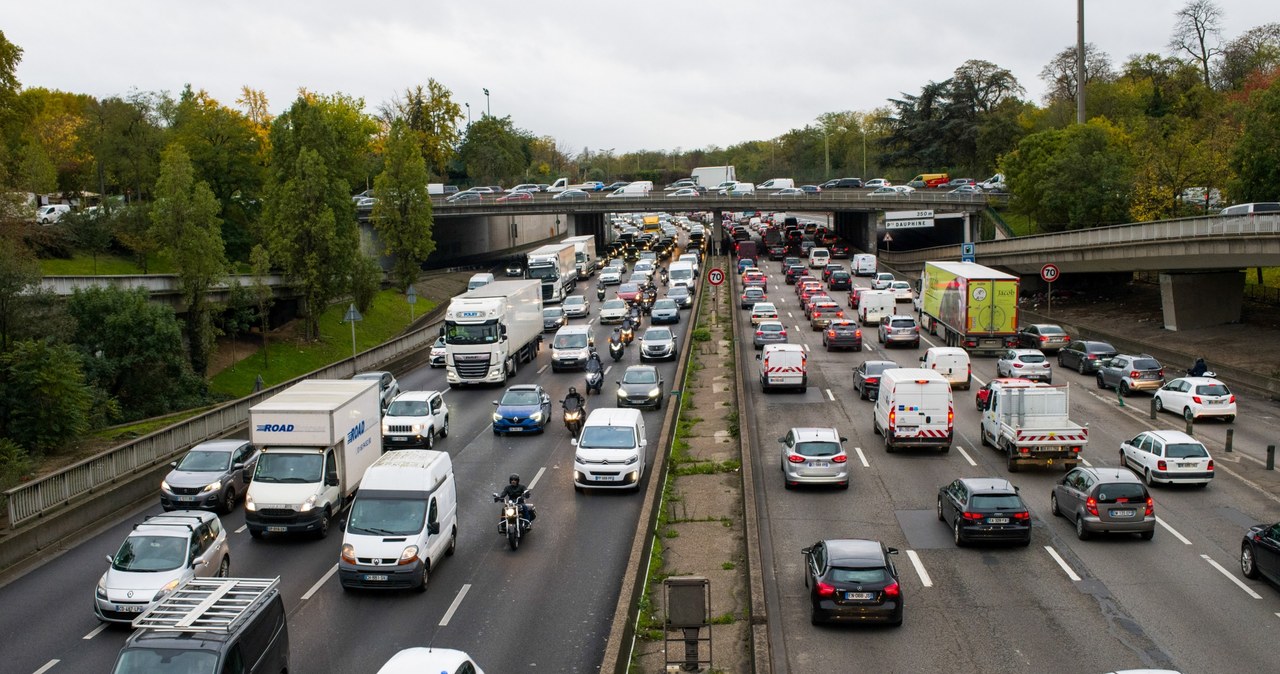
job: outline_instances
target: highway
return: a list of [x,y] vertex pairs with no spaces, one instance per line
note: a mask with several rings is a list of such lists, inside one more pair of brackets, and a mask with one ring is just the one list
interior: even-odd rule
[[[1280,624],[1280,592],[1263,582],[1244,580],[1237,566],[1241,536],[1248,524],[1280,520],[1280,498],[1263,494],[1237,478],[1241,465],[1257,459],[1222,452],[1226,424],[1206,421],[1195,428],[1221,468],[1208,489],[1182,486],[1153,488],[1159,524],[1153,542],[1124,537],[1079,541],[1067,521],[1049,515],[1049,494],[1062,469],[1028,469],[1010,475],[1000,455],[980,445],[974,390],[994,375],[994,358],[973,359],[974,391],[955,391],[955,442],[951,452],[903,451],[889,455],[871,428],[872,403],[859,400],[852,388],[852,370],[864,359],[888,359],[910,368],[936,339],[924,334],[920,349],[880,346],[874,325],[864,329],[864,351],[827,353],[803,317],[792,286],[783,284],[779,263],[765,261],[770,301],[777,302],[791,341],[808,347],[809,388],[806,393],[761,393],[754,350],[738,351],[746,392],[743,417],[753,424],[751,456],[754,463],[774,672],[831,671],[854,662],[900,672],[1107,672],[1125,668],[1160,667],[1186,672],[1275,671],[1274,636]],[[905,619],[902,628],[810,626],[801,549],[823,538],[872,538],[902,550],[894,559],[904,587]],[[1030,547],[956,547],[934,511],[938,488],[958,477],[1003,476],[1019,487],[1033,514],[1033,540]],[[1118,466],[1119,443],[1146,429],[1184,427],[1176,415],[1147,416],[1148,396],[1136,396],[1121,410],[1114,393],[1097,390],[1091,376],[1055,371],[1054,383],[1070,383],[1072,419],[1091,426],[1085,461],[1094,466]],[[852,477],[850,490],[783,489],[776,439],[790,426],[833,426],[848,439]],[[1264,446],[1278,431],[1272,405],[1244,396],[1235,428],[1237,446]],[[739,338],[750,342],[749,321],[742,320]],[[844,305],[846,292],[832,293]]]
[[[229,533],[233,577],[280,577],[290,630],[292,672],[374,672],[400,648],[431,645],[466,650],[488,671],[596,672],[602,657],[643,496],[633,492],[574,492],[571,481],[573,450],[556,403],[545,435],[496,437],[491,430],[492,401],[502,396],[502,387],[447,390],[451,432],[434,447],[451,454],[458,483],[460,528],[457,554],[445,560],[432,575],[427,593],[342,591],[335,574],[343,534],[337,528],[325,539],[268,538],[255,542],[244,528],[243,505],[221,519]],[[0,589],[0,605],[10,608],[0,618],[5,672],[53,674],[108,671],[129,633],[128,627],[102,625],[91,611],[95,584],[132,525],[161,510],[157,501],[101,528],[97,533]],[[532,486],[538,516],[533,532],[514,553],[497,532],[497,507],[490,498],[514,471]],[[588,409],[613,406],[614,384],[626,366],[639,363],[638,341],[617,364],[609,358],[606,346],[612,326],[600,326],[595,319],[598,308],[593,280],[579,283],[577,293],[588,296],[595,339],[607,369],[603,395],[589,397]],[[558,402],[572,384],[585,393],[583,372],[550,373],[549,333],[535,363],[523,366],[509,384],[541,383]],[[398,377],[402,390],[446,390],[445,371],[426,366]],[[651,467],[665,411],[645,411]],[[683,310],[677,330],[681,346],[689,333],[689,310]],[[658,365],[669,391],[677,364],[667,361]]]

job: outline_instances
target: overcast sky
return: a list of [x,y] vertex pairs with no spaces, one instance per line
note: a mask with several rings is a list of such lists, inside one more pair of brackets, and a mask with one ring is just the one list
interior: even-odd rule
[[[93,0],[0,0],[0,31],[25,51],[17,75],[22,84],[106,97],[136,90],[178,92],[187,82],[231,106],[244,84],[265,91],[275,114],[289,106],[298,88],[363,97],[370,111],[408,87],[436,78],[477,118],[485,112],[488,87],[492,113],[538,135],[552,135],[566,151],[692,149],[774,137],[807,124],[823,112],[875,109],[902,92],[917,93],[926,82],[946,79],[966,59],[985,59],[1011,70],[1034,100],[1046,90],[1037,75],[1054,54],[1076,42],[1076,2],[1072,0],[878,0],[774,0],[610,2],[421,1],[416,2]],[[1116,66],[1135,53],[1166,52],[1176,12],[1186,0],[1086,0],[1086,39],[1110,54]],[[1223,38],[1229,41],[1252,27],[1280,20],[1280,0],[1215,0],[1224,11]]]

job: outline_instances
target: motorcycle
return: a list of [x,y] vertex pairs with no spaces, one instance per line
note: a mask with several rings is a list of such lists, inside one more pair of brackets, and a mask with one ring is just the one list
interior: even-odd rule
[[591,363],[596,362],[593,360],[588,362],[588,367],[586,375],[586,390],[588,395],[593,391],[598,394],[601,393],[603,380],[603,372],[598,363],[595,365],[595,369],[591,369],[592,367]]
[[668,271],[664,268],[660,270],[660,279],[663,286],[668,286]]
[[563,408],[563,420],[567,430],[568,430],[573,438],[577,438],[581,432],[584,422],[584,417],[585,409],[574,401],[565,401]]
[[629,325],[621,329],[620,334],[621,342],[624,346],[630,344],[634,338],[634,331]]
[[609,346],[609,351],[610,355],[615,362],[621,360],[624,354],[625,346],[619,338],[619,341],[610,341]]
[[598,285],[597,290],[597,297],[599,301],[603,301],[605,299],[606,291],[604,285]]
[[1202,374],[1194,374],[1192,369],[1188,369],[1184,372],[1186,372],[1187,376],[1196,376],[1208,378],[1216,378],[1216,372],[1209,370],[1204,371]]
[[522,496],[514,500],[503,497],[496,493],[492,495],[495,503],[499,501],[502,505],[498,528],[500,535],[506,536],[509,545],[512,550],[518,549],[522,537],[530,530],[531,520],[521,516],[522,507],[531,494],[531,490],[526,490]]

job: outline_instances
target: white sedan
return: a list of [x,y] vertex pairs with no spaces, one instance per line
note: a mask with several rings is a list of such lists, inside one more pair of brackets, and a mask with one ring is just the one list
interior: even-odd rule
[[603,323],[620,323],[627,316],[629,309],[627,302],[621,299],[610,299],[603,303],[600,310],[600,321]]
[[606,285],[616,285],[621,283],[621,271],[615,267],[605,267],[599,274],[599,280]]
[[1168,382],[1154,393],[1154,401],[1157,411],[1170,411],[1182,415],[1187,421],[1205,417],[1222,417],[1229,423],[1234,421],[1237,409],[1235,396],[1222,381],[1206,377],[1181,377]]
[[1196,484],[1202,487],[1207,486],[1214,476],[1214,462],[1204,445],[1192,437],[1180,431],[1157,430],[1141,433],[1121,444],[1121,458],[1124,465],[1138,473],[1149,486],[1158,483]]

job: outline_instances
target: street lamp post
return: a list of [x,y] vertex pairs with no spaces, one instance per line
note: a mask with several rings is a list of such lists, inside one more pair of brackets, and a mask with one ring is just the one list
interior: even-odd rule
[[347,322],[351,325],[353,369],[358,370],[358,365],[356,361],[357,352],[356,347],[355,322],[362,321],[362,316],[353,303],[351,303],[344,317],[343,322]]
[[469,102],[465,102],[464,104],[466,108],[467,112],[467,117],[468,121],[467,126],[470,127],[471,123],[471,117],[470,106]]
[[486,98],[486,116],[491,116],[490,97],[490,93],[487,88],[483,88],[483,91]]
[[866,141],[866,132],[865,125],[862,129],[862,169],[863,167],[862,176],[863,181],[867,180],[867,164]]

